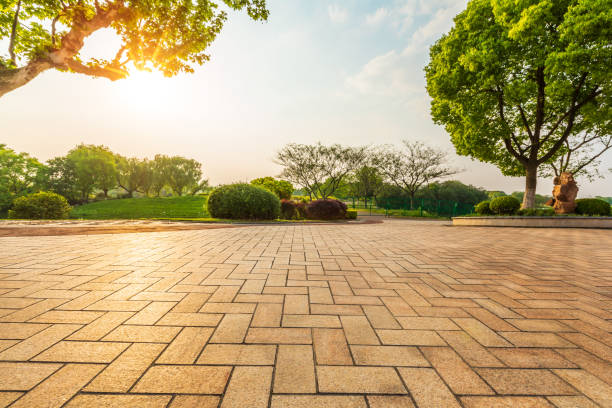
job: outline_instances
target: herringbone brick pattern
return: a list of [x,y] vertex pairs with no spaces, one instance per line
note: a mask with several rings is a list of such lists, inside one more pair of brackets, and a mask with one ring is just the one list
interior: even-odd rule
[[453,228],[439,223],[396,221],[368,225],[266,226],[211,230],[108,235],[0,238],[0,406],[29,407],[268,407],[612,407],[612,231],[586,230]]

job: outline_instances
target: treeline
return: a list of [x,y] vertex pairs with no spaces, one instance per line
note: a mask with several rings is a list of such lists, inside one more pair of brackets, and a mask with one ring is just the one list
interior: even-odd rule
[[178,156],[156,155],[152,160],[133,157],[125,157],[112,151],[104,146],[89,145],[81,144],[72,149],[64,156],[54,158],[42,163],[25,153],[18,153],[0,143],[0,212],[5,212],[17,197],[40,191],[49,191],[62,195],[72,204],[84,203],[90,200],[95,193],[99,193],[103,198],[108,198],[110,190],[119,190],[119,196],[132,197],[135,192],[147,196],[157,196],[166,191],[174,195],[194,194],[208,187],[208,181],[202,178],[202,166],[198,161]]

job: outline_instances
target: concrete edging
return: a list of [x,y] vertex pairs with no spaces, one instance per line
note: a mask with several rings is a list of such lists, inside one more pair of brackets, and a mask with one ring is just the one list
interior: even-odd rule
[[612,229],[612,217],[602,217],[550,216],[536,217],[538,216],[487,216],[483,217],[456,217],[452,218],[452,222],[453,226],[472,226],[495,227],[516,227],[539,228],[585,228]]

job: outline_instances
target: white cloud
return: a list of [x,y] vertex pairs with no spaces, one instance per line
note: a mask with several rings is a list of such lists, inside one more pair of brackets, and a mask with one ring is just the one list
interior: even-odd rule
[[385,8],[378,8],[374,13],[366,15],[366,24],[371,25],[377,25],[379,24],[389,16],[389,10]]
[[328,6],[328,13],[330,20],[334,23],[339,23],[337,24],[344,23],[348,18],[348,10],[339,6],[335,4]]

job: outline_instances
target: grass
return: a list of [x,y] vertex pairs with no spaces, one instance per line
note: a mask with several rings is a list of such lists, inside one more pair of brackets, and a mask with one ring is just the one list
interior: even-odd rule
[[201,196],[184,196],[182,197],[144,198],[131,198],[99,201],[74,207],[70,214],[70,218],[83,219],[199,219],[211,219],[206,209],[206,198]]

